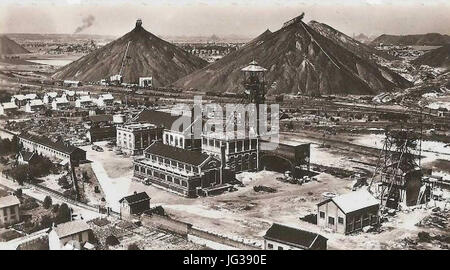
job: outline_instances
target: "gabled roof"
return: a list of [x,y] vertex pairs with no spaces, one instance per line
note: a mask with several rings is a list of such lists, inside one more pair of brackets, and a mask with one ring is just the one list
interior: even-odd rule
[[125,197],[118,201],[121,202],[125,200],[128,204],[132,204],[147,200],[150,200],[150,198],[147,194],[146,192],[139,192],[141,193],[136,193]]
[[55,102],[57,104],[62,104],[67,103],[69,102],[66,97],[59,97],[61,98],[57,98],[52,102]]
[[269,239],[271,240],[288,244],[298,247],[307,249],[311,247],[315,242],[318,238],[322,238],[326,240],[326,238],[318,234],[291,227],[275,223],[268,229],[268,230],[264,236],[265,239]]
[[58,93],[56,92],[49,92],[44,94],[46,95],[44,96],[48,96],[54,98],[58,96]]
[[113,99],[115,98],[111,95],[113,94],[108,93],[107,94],[103,94],[99,96],[99,99],[105,99],[103,100],[107,99],[105,100],[109,99]]
[[43,136],[37,136],[26,133],[22,133],[17,137],[22,138],[43,145],[44,145],[55,150],[68,154],[72,154],[73,152],[77,150],[85,152],[81,149],[76,147],[69,144],[66,144],[60,141],[56,142],[54,142],[48,138]]
[[32,100],[37,99],[37,95],[33,93],[31,94],[27,94],[26,93],[25,98],[28,99]]
[[8,195],[10,196],[0,197],[0,208],[9,207],[11,206],[20,204],[20,202],[17,197],[13,195]]
[[317,205],[319,206],[327,202],[332,201],[346,214],[362,209],[373,206],[379,204],[379,201],[371,194],[365,189],[361,189],[357,191],[351,192],[338,196],[332,198],[321,202]]
[[64,223],[57,225],[54,229],[59,238],[63,238],[68,236],[86,231],[91,229],[90,228],[89,226],[86,222],[82,220],[75,220],[77,221],[72,221]]
[[1,106],[5,109],[16,109],[18,108],[16,104],[13,102],[5,102],[7,103],[2,103]]
[[30,106],[43,106],[44,104],[42,100],[38,99],[34,99],[29,101]]
[[200,152],[187,150],[185,149],[179,148],[172,146],[166,145],[158,141],[152,143],[149,147],[145,149],[145,153],[147,153],[167,158],[195,166],[199,166],[200,165],[209,158],[209,155]]

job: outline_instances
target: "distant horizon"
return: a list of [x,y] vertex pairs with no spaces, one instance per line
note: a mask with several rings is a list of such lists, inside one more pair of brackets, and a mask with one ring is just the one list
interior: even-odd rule
[[216,0],[180,0],[142,0],[133,2],[121,0],[104,1],[100,0],[25,0],[18,2],[11,0],[3,0],[0,4],[0,32],[6,34],[78,34],[111,36],[119,37],[133,29],[135,20],[142,17],[144,28],[158,36],[189,37],[227,36],[234,35],[250,38],[255,37],[268,29],[273,32],[281,28],[282,24],[298,15],[302,12],[306,13],[304,21],[308,22],[312,20],[327,24],[349,36],[357,35],[361,33],[368,36],[393,35],[411,35],[433,33],[450,35],[450,2],[443,0],[405,0],[399,1],[375,0],[348,0],[343,3],[336,0],[313,1],[309,0],[249,0],[245,1],[239,0],[220,1]]

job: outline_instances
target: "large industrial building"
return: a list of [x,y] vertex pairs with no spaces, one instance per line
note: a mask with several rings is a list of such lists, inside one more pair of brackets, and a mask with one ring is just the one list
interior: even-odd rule
[[152,142],[157,141],[162,139],[162,127],[158,127],[152,124],[138,123],[131,124],[127,124],[117,127],[117,133],[116,142],[117,146],[121,148],[123,152],[127,153],[131,155],[140,155]]

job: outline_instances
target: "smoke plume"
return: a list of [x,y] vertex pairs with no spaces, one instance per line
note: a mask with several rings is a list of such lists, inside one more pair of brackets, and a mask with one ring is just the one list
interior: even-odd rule
[[82,21],[82,25],[77,27],[74,33],[75,34],[76,34],[86,29],[93,25],[94,21],[95,21],[95,17],[93,15],[89,15],[89,16],[83,18]]

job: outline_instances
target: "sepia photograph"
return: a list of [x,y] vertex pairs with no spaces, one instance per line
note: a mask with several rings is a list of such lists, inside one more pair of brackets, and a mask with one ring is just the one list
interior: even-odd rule
[[205,266],[211,268],[239,265],[274,265],[277,254],[303,250],[331,251],[364,250],[450,250],[450,2],[446,0],[322,0],[30,0],[1,0],[0,5],[0,250],[114,250],[169,252],[174,256],[170,264]]

